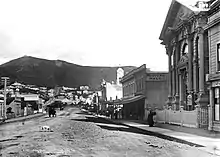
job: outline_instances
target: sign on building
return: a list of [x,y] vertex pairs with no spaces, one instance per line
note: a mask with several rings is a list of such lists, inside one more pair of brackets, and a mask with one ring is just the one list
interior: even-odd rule
[[149,81],[165,81],[166,79],[166,75],[164,74],[147,74],[146,80]]

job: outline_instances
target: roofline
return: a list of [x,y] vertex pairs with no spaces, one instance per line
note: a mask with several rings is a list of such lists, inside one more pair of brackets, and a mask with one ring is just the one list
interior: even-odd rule
[[165,27],[167,24],[170,13],[171,14],[173,6],[176,1],[177,0],[172,0],[171,4],[170,5],[169,10],[168,10],[166,18],[161,31],[159,38],[161,40],[163,40],[163,36],[162,38],[163,35],[162,32],[163,34]]
[[133,76],[133,74],[134,74],[140,71],[145,69],[146,72],[147,67],[146,69],[146,64],[144,64],[140,66],[139,67],[134,69],[128,73],[123,76],[120,82],[123,83],[124,82]]

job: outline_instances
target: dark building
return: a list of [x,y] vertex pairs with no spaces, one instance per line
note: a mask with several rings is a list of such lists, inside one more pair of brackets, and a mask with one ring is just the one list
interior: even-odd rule
[[145,64],[133,70],[122,77],[121,81],[123,89],[123,96],[122,100],[123,108],[123,118],[130,119],[137,119],[142,120],[147,118],[147,115],[150,108],[153,109],[163,107],[165,103],[168,92],[167,79],[167,73],[157,72],[152,72],[148,69],[147,69]]

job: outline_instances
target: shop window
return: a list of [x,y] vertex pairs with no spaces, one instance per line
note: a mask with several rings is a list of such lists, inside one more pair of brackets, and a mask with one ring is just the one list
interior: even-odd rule
[[217,69],[218,67],[217,71],[220,71],[220,43],[218,44],[217,45]]
[[215,88],[214,97],[214,120],[216,121],[220,121],[220,116],[218,115],[220,115],[219,100],[219,88]]

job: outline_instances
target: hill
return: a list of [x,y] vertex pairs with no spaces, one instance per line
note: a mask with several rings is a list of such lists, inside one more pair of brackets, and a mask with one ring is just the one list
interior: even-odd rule
[[[0,76],[6,76],[10,77],[11,82],[18,81],[27,84],[33,84],[39,86],[55,87],[56,85],[61,86],[76,87],[82,85],[87,85],[94,89],[96,89],[99,87],[102,80],[103,79],[110,82],[112,81],[116,81],[116,71],[118,67],[103,67],[83,66],[70,63],[65,61],[59,60],[49,60],[27,56],[23,56],[23,57],[12,60],[4,64],[0,65]],[[123,66],[124,71],[126,73],[135,68],[134,66]]]

